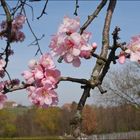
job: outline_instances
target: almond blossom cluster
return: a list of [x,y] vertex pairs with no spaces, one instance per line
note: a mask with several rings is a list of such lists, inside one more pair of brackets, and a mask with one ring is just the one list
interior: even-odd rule
[[2,109],[4,104],[7,99],[7,96],[5,95],[5,91],[13,87],[18,86],[20,82],[19,81],[18,79],[14,79],[12,80],[1,81],[0,84],[0,109]]
[[66,16],[65,16],[63,20],[63,22],[60,26],[56,34],[52,36],[51,42],[49,46],[51,49],[52,54],[55,56],[63,57],[64,61],[67,63],[72,63],[74,67],[79,67],[81,63],[80,58],[82,58],[89,59],[91,56],[92,55],[91,52],[94,52],[97,46],[97,44],[95,43],[90,44],[88,43],[91,36],[91,33],[86,31],[85,30],[81,36],[80,32],[79,34],[78,31],[80,28],[80,22],[78,18],[74,19],[70,18]]
[[133,37],[132,36],[130,43],[129,42],[126,46],[127,50],[126,48],[125,52],[121,52],[119,57],[119,61],[122,65],[124,63],[126,59],[125,54],[129,54],[130,56],[130,61],[134,61],[140,63],[140,35],[138,35]]
[[55,65],[50,54],[49,53],[45,53],[47,54],[44,54],[40,57],[39,61],[33,60],[30,61],[28,67],[29,65],[29,70],[22,73],[22,75],[26,81],[27,84],[32,85],[28,87],[27,90],[29,92],[29,96],[28,96],[30,101],[34,104],[39,106],[46,107],[55,105],[58,103],[58,99],[57,94],[54,90],[57,86],[58,81],[60,77],[60,71],[56,69]]
[[[23,24],[25,23],[26,17],[24,15],[20,14],[19,14],[13,19],[12,23],[11,36],[10,40],[11,38],[11,42],[16,42],[20,41],[20,42],[24,41],[25,37],[24,33],[20,30],[23,28]],[[7,29],[7,22],[6,21],[2,21],[1,25],[0,23],[1,31],[6,31]],[[6,37],[7,39],[7,35],[8,36],[6,32],[5,32],[2,37]]]

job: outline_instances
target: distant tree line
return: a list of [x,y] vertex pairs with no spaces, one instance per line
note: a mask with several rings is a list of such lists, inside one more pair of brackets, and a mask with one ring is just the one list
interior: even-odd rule
[[[77,104],[74,102],[71,104],[66,105],[68,106],[63,106],[62,108],[58,107],[52,107],[47,109],[43,109],[34,107],[23,109],[20,106],[19,108],[7,109],[0,110],[0,135],[1,137],[5,137],[34,136],[40,136],[65,135],[69,135],[71,132],[69,125],[69,123],[75,113]],[[83,112],[82,131],[86,134],[90,135],[95,133],[97,134],[102,133],[121,132],[125,132],[133,130],[140,130],[140,109],[136,108],[133,106],[129,104],[123,104],[118,106],[112,107],[108,107],[104,108],[103,106],[98,107],[91,105],[86,105]]]

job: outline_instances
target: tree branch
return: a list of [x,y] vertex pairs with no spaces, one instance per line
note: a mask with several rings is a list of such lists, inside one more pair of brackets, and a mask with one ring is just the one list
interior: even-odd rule
[[[109,5],[108,7],[106,16],[103,30],[103,35],[102,48],[101,52],[100,57],[106,60],[107,54],[108,54],[109,44],[109,33],[110,25],[112,17],[113,12],[116,4],[116,0],[110,0]],[[82,115],[82,111],[85,104],[86,100],[90,95],[90,91],[91,87],[89,86],[85,86],[84,89],[84,91],[80,100],[78,104],[77,111],[76,115],[74,119],[76,118],[76,121],[77,119],[75,126],[76,124],[75,132],[79,127],[79,122],[81,121]],[[94,68],[90,79],[93,90],[94,88],[94,87],[100,84],[99,79],[99,75],[102,69],[106,62],[105,63],[102,59],[98,58],[96,62],[96,64]],[[96,16],[106,3],[108,1],[103,0],[99,6],[98,5],[97,9],[83,26],[80,31],[81,34]],[[77,113],[78,115],[78,120],[77,117]],[[74,131],[73,133],[75,133]]]
[[46,10],[48,2],[48,0],[46,0],[44,7],[39,17],[37,17],[38,21],[44,14],[46,14],[45,10]]
[[81,79],[69,77],[60,77],[59,82],[62,81],[67,81],[74,82],[87,85],[90,85],[90,81],[85,79]]
[[15,91],[25,89],[30,86],[33,86],[30,84],[26,84],[22,83],[24,84],[17,86],[7,89],[5,89],[4,94],[6,94],[6,93]]
[[[36,44],[38,47],[37,51],[35,55],[39,54],[37,53],[40,52],[41,56],[43,54],[40,47],[38,40],[39,40],[35,34],[32,28],[28,19],[29,18],[26,18],[27,23],[31,32],[33,35],[35,39]],[[24,8],[23,9],[24,13],[26,17],[27,17],[26,14],[26,12]]]
[[6,35],[7,33],[7,44],[5,50],[5,59],[6,65],[5,63],[4,70],[5,70],[8,64],[9,59],[7,58],[9,57],[8,50],[10,46],[11,38],[12,23],[12,18],[9,10],[5,1],[6,0],[1,0],[1,4],[3,8],[6,15],[6,20],[7,26],[5,32]]
[[89,25],[97,16],[103,7],[106,5],[107,1],[108,0],[102,0],[100,4],[99,4],[94,12],[90,15],[89,15],[87,20],[80,29],[79,33],[82,34],[83,32]]
[[118,45],[117,41],[118,37],[118,33],[120,30],[120,28],[116,27],[113,33],[113,43],[114,41],[113,46],[107,60],[107,62],[106,62],[101,74],[99,77],[99,81],[102,82],[103,80],[103,79],[107,73],[110,67],[111,62],[114,61],[115,57],[115,53],[117,48],[118,48],[118,47],[117,43]]
[[[105,59],[106,59],[108,53],[109,45],[109,33],[111,21],[113,12],[114,12],[114,9],[116,4],[116,0],[110,0],[109,6],[108,7],[106,16],[103,30],[102,46],[102,48],[100,56],[101,57]],[[97,81],[95,82],[99,82],[99,79],[98,79],[103,67],[104,67],[105,63],[103,60],[99,59],[97,59],[96,64],[94,68],[91,76],[91,80],[94,82]]]
[[74,0],[76,1],[75,5],[75,9],[74,14],[76,16],[79,14],[77,12],[79,7],[78,0]]

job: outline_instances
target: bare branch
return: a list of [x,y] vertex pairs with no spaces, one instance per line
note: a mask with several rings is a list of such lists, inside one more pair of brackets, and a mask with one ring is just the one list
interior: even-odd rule
[[113,33],[113,41],[114,43],[111,51],[108,57],[107,62],[106,62],[101,74],[99,78],[100,80],[101,83],[103,79],[107,73],[110,67],[111,62],[115,59],[115,55],[116,49],[119,47],[117,46],[118,32],[121,30],[117,27],[116,27]]
[[92,53],[92,56],[98,58],[96,59],[100,59],[104,61],[104,62],[108,61],[104,58],[99,56],[98,54]]
[[[103,30],[102,46],[102,48],[100,56],[101,57],[105,59],[106,59],[108,53],[109,45],[109,33],[111,21],[113,12],[114,12],[114,9],[116,4],[116,0],[110,0],[109,6],[108,7],[106,16]],[[99,59],[97,59],[96,64],[94,68],[91,76],[91,80],[93,81],[100,82],[99,79],[98,79],[103,67],[104,67],[105,63],[103,60]]]
[[37,17],[38,21],[44,14],[46,14],[45,10],[46,10],[48,2],[48,0],[46,0],[44,7],[39,17]]
[[[108,88],[113,91],[113,94],[115,94],[121,98],[132,104],[131,104],[136,106],[140,108],[140,104],[138,103],[132,98],[128,94],[125,94],[125,95],[128,96],[126,97],[123,95],[121,93],[119,94],[118,91],[111,88]],[[129,97],[127,98],[127,97]]]
[[100,4],[99,4],[94,12],[90,15],[89,15],[87,20],[80,29],[80,34],[84,33],[83,32],[89,25],[97,16],[103,7],[106,5],[107,1],[108,0],[102,0]]
[[79,7],[78,0],[74,0],[76,1],[75,5],[75,9],[74,14],[76,16],[79,14],[77,12]]
[[[36,54],[35,55],[39,54],[37,53],[40,52],[41,56],[43,54],[40,47],[37,36],[35,34],[32,28],[28,19],[29,18],[26,18],[27,23],[31,32],[33,35],[35,39],[36,44],[38,48]],[[24,13],[26,17],[27,17],[26,14],[26,12],[24,8],[23,9]]]
[[59,82],[62,81],[67,81],[74,82],[87,85],[90,85],[90,81],[89,81],[85,79],[81,79],[69,77],[60,77]]

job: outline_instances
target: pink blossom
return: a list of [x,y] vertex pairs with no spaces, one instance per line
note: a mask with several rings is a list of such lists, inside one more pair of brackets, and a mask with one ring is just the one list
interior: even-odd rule
[[95,50],[96,50],[97,46],[97,44],[98,43],[94,42],[92,44],[92,49]]
[[91,37],[91,33],[86,31],[84,31],[82,35],[77,32],[80,28],[80,26],[79,19],[73,19],[68,17],[64,17],[63,23],[60,26],[57,33],[52,37],[51,42],[49,46],[51,49],[51,53],[55,56],[63,57],[64,61],[67,63],[72,63],[73,65],[74,66],[79,67],[81,63],[80,58],[84,58],[87,59],[91,57],[91,52],[95,51],[97,44],[95,43],[94,42],[91,46],[88,42],[90,37]]
[[13,40],[17,41],[16,42],[20,41],[20,42],[24,41],[25,37],[24,33],[20,31],[19,31],[15,33],[15,36],[13,36]]
[[47,90],[47,89],[43,87],[39,88],[29,87],[31,88],[28,88],[29,93],[30,91],[29,96],[29,98],[32,103],[39,106],[46,107],[56,105],[58,102],[58,98],[56,92],[52,90]]
[[83,35],[81,35],[85,42],[88,42],[92,35],[92,33],[90,32],[85,31],[81,34]]
[[4,59],[0,59],[0,71],[4,69],[3,68],[6,64],[6,63]]
[[42,79],[42,83],[46,88],[50,90],[56,88],[58,80],[59,80],[60,76],[60,71],[58,70],[50,70],[48,68],[45,72],[45,77],[46,78]]
[[89,59],[91,57],[91,53],[93,49],[93,47],[91,45],[87,44],[88,46],[83,45],[81,48],[80,58],[81,57],[82,58]]
[[26,71],[23,72],[22,75],[26,81],[28,83],[26,84],[31,84],[35,81],[34,76],[32,72],[26,70]]
[[127,46],[126,44],[127,50],[125,52],[129,54],[130,54],[130,60],[132,61],[136,61],[140,63],[140,35],[139,35],[132,37],[130,42]]
[[43,71],[39,70],[40,69],[35,69],[34,74],[34,76],[36,80],[41,79],[44,77]]
[[67,16],[65,16],[63,20],[63,22],[60,26],[58,30],[58,33],[70,33],[68,32],[72,33],[75,32],[79,29],[80,25],[79,18],[74,18],[76,19],[70,18]]
[[[20,41],[20,42],[24,41],[25,37],[24,33],[21,31],[20,30],[22,29],[24,22],[25,24],[26,17],[23,15],[20,14],[18,15],[13,19],[11,31],[11,42],[15,42],[16,40],[16,42]],[[7,26],[7,22],[5,21],[3,21],[0,26],[1,26],[2,31],[3,30],[6,30]],[[7,34],[5,34],[2,36],[7,38]]]
[[72,63],[74,67],[79,67],[81,63],[80,59],[78,58],[80,57],[76,57]]
[[33,59],[29,61],[28,66],[29,68],[33,70],[34,69],[35,69],[37,65],[37,61]]
[[7,96],[4,94],[0,92],[0,109],[2,109],[4,104],[7,99]]
[[0,94],[2,92],[5,85],[5,84],[2,80],[0,83]]
[[45,53],[47,54],[44,54],[40,57],[39,62],[40,66],[41,64],[42,66],[47,68],[48,69],[54,69],[55,67],[55,65],[51,55],[49,53]]
[[50,54],[49,53],[43,54],[38,61],[39,62],[32,60],[29,62],[29,66],[30,70],[28,71],[24,71],[22,74],[25,79],[27,84],[31,84],[33,85],[27,88],[27,89],[29,92],[29,99],[33,104],[45,107],[49,106],[54,105],[58,102],[58,98],[57,95],[54,90],[57,86],[58,81],[60,77],[60,71],[56,69],[54,63]]
[[21,29],[26,20],[26,17],[24,15],[20,14],[18,15],[14,18],[14,19],[12,23],[13,24],[13,28],[20,29]]
[[80,44],[82,39],[80,34],[76,32],[75,32],[70,35],[71,43],[72,41],[74,45],[79,46],[79,44]]
[[124,64],[126,59],[125,54],[124,52],[121,52],[119,56],[119,59],[118,60],[120,64]]

